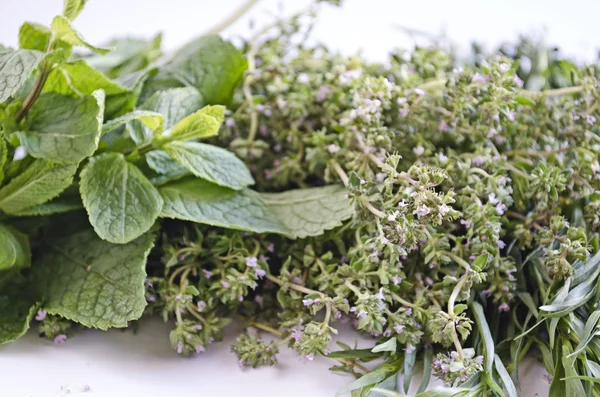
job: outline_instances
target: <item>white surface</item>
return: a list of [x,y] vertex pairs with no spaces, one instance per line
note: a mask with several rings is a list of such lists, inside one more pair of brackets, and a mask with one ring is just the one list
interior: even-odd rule
[[[515,40],[520,33],[541,33],[546,31],[547,42],[558,45],[567,53],[583,59],[594,60],[600,45],[600,25],[596,22],[600,11],[600,0],[572,0],[567,3],[560,0],[504,0],[500,1],[482,0],[411,0],[346,0],[342,9],[327,7],[320,17],[313,37],[351,55],[361,48],[370,59],[383,60],[390,49],[396,46],[403,47],[410,45],[412,41],[394,26],[399,25],[433,33],[445,32],[446,36],[464,47],[474,40],[489,45]],[[164,42],[167,49],[173,49],[213,26],[244,1],[242,0],[89,0],[86,8],[74,24],[92,44],[100,44],[114,36],[131,35],[149,37],[160,31],[164,31]],[[18,29],[21,23],[26,20],[48,24],[62,8],[62,0],[0,0],[0,43],[16,46]],[[250,19],[259,27],[273,20],[273,15],[286,15],[306,7],[312,0],[262,0],[251,12],[228,31],[227,35],[248,35]]]
[[[10,397],[49,397],[74,395],[156,397],[171,396],[259,396],[314,397],[331,396],[352,378],[326,371],[333,362],[323,357],[309,363],[299,362],[293,352],[284,349],[277,367],[240,371],[235,356],[229,352],[230,340],[212,347],[203,356],[191,359],[181,359],[169,348],[168,327],[157,321],[146,321],[137,336],[116,330],[106,333],[90,331],[78,334],[64,345],[55,346],[31,332],[23,339],[0,348],[0,395]],[[596,23],[600,10],[600,0],[573,0],[567,3],[557,0],[450,1],[446,0],[413,1],[395,0],[347,0],[344,9],[325,9],[314,33],[315,38],[350,55],[360,49],[370,59],[383,60],[390,48],[410,46],[411,40],[394,28],[395,24],[435,33],[443,32],[463,47],[475,39],[490,46],[515,39],[519,33],[541,32],[546,28],[547,42],[559,45],[566,53],[582,59],[594,60],[600,43],[600,24]],[[148,37],[163,30],[165,48],[173,49],[204,31],[223,18],[242,1],[238,0],[91,0],[75,24],[90,42],[99,44],[114,36],[132,35]],[[18,27],[26,20],[48,24],[61,9],[62,0],[0,0],[0,43],[16,46]],[[250,14],[226,33],[230,36],[249,35],[249,19],[255,20],[258,27],[272,20],[282,2],[285,15],[305,7],[310,0],[263,0]],[[548,384],[543,378],[545,370],[529,359],[522,367],[523,397],[547,396]],[[84,385],[90,385],[90,393],[82,393]],[[346,339],[353,340],[354,334],[346,333]]]
[[[313,362],[299,361],[297,356],[291,349],[281,348],[278,366],[239,370],[235,355],[229,352],[229,346],[241,330],[229,328],[225,341],[211,345],[203,355],[192,358],[182,358],[170,349],[168,338],[169,326],[158,319],[151,319],[142,322],[139,332],[135,335],[130,331],[113,330],[104,332],[90,330],[78,333],[64,344],[57,346],[31,332],[25,337],[11,344],[0,346],[0,395],[8,397],[60,397],[79,396],[112,397],[130,396],[159,397],[171,396],[184,397],[218,396],[271,397],[333,397],[339,388],[353,380],[349,375],[334,373],[327,370],[336,362],[319,356]],[[546,372],[538,363],[528,358],[521,366],[522,397],[546,396],[549,385],[543,377]],[[352,344],[358,335],[348,329],[341,329],[341,337],[347,344]],[[359,339],[359,347],[373,347],[373,339]],[[91,388],[89,392],[82,391],[86,384]],[[417,375],[413,382],[415,387],[419,379]]]

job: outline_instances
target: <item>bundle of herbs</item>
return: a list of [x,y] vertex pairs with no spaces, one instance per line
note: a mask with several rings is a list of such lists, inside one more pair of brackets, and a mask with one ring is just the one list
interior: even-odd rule
[[[551,376],[551,396],[600,396],[599,288],[600,164],[598,71],[555,58],[541,70],[525,70],[516,59],[525,53],[480,55],[476,64],[456,68],[450,53],[433,47],[393,53],[385,65],[303,44],[311,26],[301,14],[263,29],[239,48],[213,34],[201,36],[173,54],[162,55],[160,35],[151,40],[117,39],[106,49],[88,44],[70,24],[83,8],[84,0],[66,0],[64,11],[47,26],[25,22],[19,33],[19,50],[0,47],[0,343],[18,339],[33,325],[58,345],[84,328],[126,327],[142,316],[161,315],[174,326],[169,338],[176,353],[191,357],[206,351],[232,320],[245,322],[247,329],[230,347],[242,366],[275,365],[279,349],[290,348],[309,361],[322,354],[338,362],[331,370],[347,372],[357,379],[339,393],[396,396],[408,390],[415,365],[424,368],[417,396],[518,396],[518,365],[526,355],[538,356]],[[373,338],[372,349],[357,349],[333,340],[341,323]],[[431,375],[444,380],[448,388],[427,390]],[[73,47],[85,47],[89,53],[73,53]]]

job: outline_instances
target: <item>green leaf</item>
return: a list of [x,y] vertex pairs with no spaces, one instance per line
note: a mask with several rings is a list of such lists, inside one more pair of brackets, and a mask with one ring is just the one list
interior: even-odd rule
[[408,393],[411,383],[413,370],[415,365],[416,359],[416,350],[411,353],[406,353],[404,363],[404,370],[403,389],[405,393]]
[[430,383],[430,379],[432,370],[431,367],[433,359],[433,347],[426,347],[424,352],[423,363],[423,373],[419,387],[417,391],[417,394],[425,391]]
[[76,98],[54,93],[42,94],[36,101],[29,112],[27,118],[29,129],[18,133],[21,142],[33,157],[42,158],[63,163],[77,163],[93,154],[98,146],[102,125],[103,115],[104,95],[102,91],[95,91],[91,97]]
[[518,397],[518,393],[513,381],[501,360],[498,355],[494,355],[494,361],[495,367],[503,383],[504,389],[507,393],[507,397]]
[[176,140],[182,141],[200,138],[205,138],[217,135],[223,120],[225,108],[219,105],[206,106],[181,120],[170,129],[164,132],[161,138],[169,141]]
[[596,310],[589,316],[586,323],[582,333],[578,335],[579,342],[572,354],[567,358],[571,358],[583,352],[586,347],[591,341],[595,337],[598,330],[597,326],[600,319],[600,310]]
[[7,343],[17,339],[26,333],[29,328],[29,325],[35,314],[37,309],[37,305],[36,301],[30,293],[28,286],[20,283],[13,285],[6,290],[0,292],[0,321],[0,344]]
[[34,50],[29,50],[25,49],[19,50],[15,50],[4,48],[0,48],[0,103],[5,102],[9,97],[13,96],[22,85],[26,82],[36,69],[44,57],[44,53]]
[[588,277],[570,291],[564,298],[558,294],[555,298],[552,304],[541,306],[540,310],[544,312],[543,314],[548,317],[560,317],[568,313],[573,311],[582,306],[586,303],[595,295],[597,286],[597,278],[600,274],[600,252],[589,259],[584,266],[588,273]]
[[221,186],[228,187],[235,190],[239,190],[255,183],[250,172],[244,163],[232,153],[225,149],[207,144],[195,142],[172,142],[164,146],[164,149],[170,157],[195,175],[201,178],[209,181]]
[[[390,373],[389,365],[383,365],[371,372],[364,375],[353,382],[341,388],[336,394],[336,396],[339,396],[354,390],[360,389],[367,386],[379,383],[388,377]],[[378,390],[379,393],[386,392],[385,390]]]
[[484,367],[486,372],[491,372],[493,367],[494,354],[495,344],[485,317],[485,314],[481,305],[477,302],[473,302],[471,305],[475,320],[482,337],[484,345],[485,353],[485,360]]
[[4,139],[0,139],[0,185],[1,187],[4,180],[5,173],[4,175],[4,166],[6,163],[8,156],[8,150],[7,145]]
[[530,293],[524,292],[517,292],[516,294],[519,298],[526,306],[532,314],[533,314],[535,318],[539,318],[539,313],[538,308],[533,299]]
[[62,16],[56,16],[51,23],[51,28],[56,40],[61,40],[73,46],[81,46],[100,54],[106,54],[111,51],[109,49],[96,47],[86,42],[83,38],[71,25],[68,19]]
[[145,158],[147,163],[151,169],[160,174],[168,175],[169,174],[189,174],[189,171],[174,160],[163,150],[155,150],[146,154]]
[[44,252],[34,266],[34,276],[44,301],[44,308],[48,313],[59,315],[87,326],[105,330],[110,327],[126,327],[128,321],[138,319],[142,314],[146,305],[144,294],[145,267],[146,259],[153,245],[154,237],[149,232],[126,244],[113,244],[99,239],[91,229],[67,237],[47,242]]
[[89,64],[96,69],[101,71],[112,78],[121,78],[139,72],[146,68],[161,55],[161,48],[162,36],[160,33],[149,40],[125,37],[112,40],[107,44],[115,49],[108,54],[104,55],[92,55],[86,58]]
[[371,352],[375,353],[388,351],[390,352],[394,352],[396,351],[397,343],[397,339],[394,337],[389,339],[385,342],[375,346],[371,351]]
[[165,69],[182,85],[195,87],[200,93],[204,104],[220,104],[227,105],[230,101],[236,87],[241,80],[247,67],[247,61],[243,54],[230,43],[215,35],[206,35],[198,38],[181,48],[175,55]]
[[346,349],[348,350],[343,350],[332,352],[327,356],[330,358],[359,358],[363,360],[369,360],[380,357],[380,354],[373,353],[371,349]]
[[169,129],[187,116],[195,112],[202,107],[201,98],[196,90],[192,88],[176,88],[158,92],[148,99],[141,107],[142,110],[147,110],[159,113],[164,116],[164,128]]
[[289,234],[288,229],[276,219],[257,193],[249,189],[245,189],[237,191],[216,185],[204,180],[193,178],[186,178],[161,187],[160,192],[164,200],[164,205],[161,215],[163,217],[185,220],[227,228],[250,231],[260,233],[269,232],[283,234]]
[[10,214],[16,214],[30,207],[45,203],[58,195],[72,183],[74,175],[77,169],[76,165],[63,165],[55,164],[42,160],[37,160],[30,165],[26,170],[15,178],[8,184],[0,189],[0,210]]
[[152,131],[161,131],[164,120],[164,117],[160,114],[155,112],[142,110],[134,110],[134,111],[127,113],[120,117],[111,120],[104,124],[102,128],[102,132],[105,133],[112,131],[122,125],[134,120],[138,120]]
[[[162,114],[164,118],[164,129],[169,129],[187,116],[198,110],[202,105],[201,99],[199,93],[194,88],[177,88],[158,92],[153,95],[139,109],[151,111]],[[129,134],[136,144],[141,145],[149,143],[154,139],[154,132],[149,128],[136,121],[132,121],[128,126]]]
[[108,153],[92,158],[81,173],[80,190],[84,206],[88,213],[90,222],[96,232],[102,239],[118,244],[124,244],[129,242],[148,231],[155,221],[164,203],[157,190],[136,166],[127,162],[122,154],[114,153]]
[[63,15],[68,19],[72,21],[76,18],[83,9],[87,0],[64,0]]
[[10,270],[21,269],[31,266],[31,252],[27,236],[16,230],[11,227],[0,224],[0,273]]
[[63,63],[55,67],[49,75],[44,86],[44,92],[54,92],[65,95],[76,96],[91,95],[95,91],[102,89],[105,94],[105,119],[111,119],[120,116],[134,109],[138,94],[121,85],[116,82],[111,80],[105,75],[89,66],[84,60],[78,60],[71,63]]
[[461,388],[455,388],[439,387],[435,388],[418,394],[413,397],[456,397],[464,395],[468,393],[471,389]]
[[562,346],[562,363],[564,370],[565,378],[571,378],[565,381],[566,392],[566,396],[585,396],[586,394],[581,381],[576,379],[571,379],[574,377],[578,376],[575,364],[575,358],[568,358],[572,355],[570,343],[566,342]]
[[43,53],[47,50],[49,42],[51,36],[51,32],[49,28],[41,24],[29,22],[25,22],[20,28],[19,35],[19,47],[22,49],[30,49],[39,51]]
[[280,193],[264,193],[260,195],[280,221],[291,231],[291,235],[295,238],[302,238],[310,236],[319,236],[325,231],[342,225],[343,221],[352,217],[353,211],[346,196],[347,192],[343,186],[331,185],[329,186],[291,190]]
[[393,375],[387,378],[378,384],[377,384],[375,388],[371,389],[367,395],[367,397],[384,397],[386,396],[379,391],[383,390],[387,392],[395,392],[397,389],[397,374],[393,374]]
[[83,204],[78,193],[75,197],[74,195],[63,197],[62,195],[55,199],[47,202],[23,209],[15,214],[19,216],[44,216],[68,212],[76,210],[83,209]]

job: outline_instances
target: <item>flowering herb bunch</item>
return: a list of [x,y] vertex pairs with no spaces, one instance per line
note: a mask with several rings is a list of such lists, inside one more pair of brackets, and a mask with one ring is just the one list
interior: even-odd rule
[[[170,56],[160,54],[160,36],[150,41],[117,40],[110,55],[71,55],[73,44],[104,52],[86,43],[69,25],[85,2],[66,0],[64,12],[48,28],[28,23],[21,30],[19,50],[0,48],[0,100],[2,183],[0,187],[0,342],[19,338],[34,320],[41,333],[62,344],[76,327],[122,327],[144,315],[159,315],[175,324],[169,338],[174,350],[183,356],[199,355],[222,337],[223,330],[233,318],[246,322],[247,329],[230,348],[243,366],[275,365],[279,350],[290,347],[309,362],[320,354],[337,361],[332,370],[350,373],[357,379],[339,391],[357,396],[407,393],[415,365],[424,367],[417,396],[517,396],[519,363],[526,354],[539,356],[552,378],[550,393],[554,396],[600,395],[600,345],[597,337],[600,263],[597,234],[600,222],[599,114],[597,68],[557,67],[548,70],[543,91],[532,91],[533,81],[511,58],[493,54],[473,66],[455,67],[449,53],[431,47],[393,53],[387,63],[376,64],[304,44],[311,27],[301,14],[262,29],[239,50],[217,36],[203,36]],[[333,341],[340,327],[346,326],[373,338],[373,348],[360,349]],[[444,381],[448,388],[426,390],[432,375]]]

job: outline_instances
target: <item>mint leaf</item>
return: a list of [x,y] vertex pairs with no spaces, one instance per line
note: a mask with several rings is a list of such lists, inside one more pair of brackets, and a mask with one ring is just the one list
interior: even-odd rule
[[161,130],[164,121],[164,117],[160,114],[155,112],[142,110],[136,110],[125,114],[119,118],[113,119],[104,124],[102,128],[102,132],[105,133],[109,132],[117,128],[122,125],[134,120],[138,120],[152,131]]
[[227,228],[250,231],[259,233],[268,232],[283,234],[288,234],[289,230],[277,220],[273,216],[268,208],[257,193],[248,189],[236,191],[196,178],[187,178],[165,185],[159,189],[164,201],[164,205],[160,216],[164,217],[185,220]]
[[28,153],[34,157],[65,163],[77,163],[93,154],[97,148],[102,127],[104,95],[101,91],[95,91],[91,97],[76,98],[54,93],[41,94],[32,107],[26,118],[30,129],[18,133],[21,143],[28,148]]
[[16,213],[15,215],[22,216],[44,216],[68,212],[84,208],[80,196],[64,196],[66,197],[61,196],[45,203],[26,208]]
[[44,53],[33,50],[16,50],[0,48],[0,103],[4,102],[10,97],[14,95],[17,91],[27,80],[38,66],[44,57]]
[[56,16],[51,23],[51,28],[56,40],[61,40],[73,46],[81,46],[100,54],[106,54],[111,51],[109,49],[96,47],[86,42],[80,34],[71,25],[69,20],[62,16]]
[[244,163],[232,153],[222,148],[207,144],[195,142],[173,142],[163,146],[168,155],[195,175],[201,178],[225,187],[238,190],[255,183],[250,172]]
[[6,143],[3,139],[0,138],[0,186],[2,185],[4,178],[5,174],[4,173],[4,166],[7,160],[8,153],[8,149]]
[[187,140],[199,138],[205,138],[217,135],[223,121],[225,108],[219,105],[206,106],[180,121],[162,135],[162,138],[169,140]]
[[[201,106],[201,100],[197,91],[192,88],[178,88],[158,92],[149,98],[139,109],[161,113],[164,117],[164,129],[169,129],[185,117],[199,109]],[[153,131],[149,128],[136,121],[129,123],[128,130],[131,137],[138,145],[150,143],[154,137]]]
[[17,214],[24,209],[47,202],[58,195],[72,183],[74,175],[77,169],[76,165],[65,165],[55,164],[42,160],[36,160],[22,173],[16,177],[9,183],[0,189],[0,210],[10,214]]
[[160,212],[163,202],[157,190],[135,165],[127,162],[122,154],[114,153],[108,153],[91,158],[81,173],[80,190],[84,206],[88,213],[90,222],[96,232],[102,239],[118,244],[124,244],[130,242],[150,229]]
[[43,52],[47,50],[51,35],[51,30],[45,26],[37,23],[25,22],[21,27],[19,33],[19,47],[22,49],[27,49],[36,50]]
[[161,55],[162,34],[160,33],[148,40],[126,37],[111,40],[107,45],[115,49],[106,55],[97,55],[93,54],[85,59],[91,66],[112,78],[119,78],[133,74],[146,68]]
[[19,283],[11,285],[9,289],[0,292],[0,321],[0,345],[17,339],[26,333],[29,328],[29,325],[35,314],[37,309],[37,305],[36,301],[29,292],[29,286]]
[[346,197],[347,191],[343,186],[332,185],[321,187],[291,190],[281,193],[262,193],[261,197],[279,220],[290,230],[293,237],[301,238],[321,235],[325,231],[342,225],[343,221],[352,217],[354,211]]
[[189,173],[187,169],[175,161],[163,150],[155,150],[146,154],[145,158],[148,165],[151,169],[160,174]]
[[72,21],[76,18],[83,9],[87,0],[64,0],[63,15],[68,19]]
[[71,63],[63,63],[55,67],[49,75],[44,86],[44,92],[55,92],[61,94],[74,96],[91,95],[95,91],[102,89],[105,94],[105,118],[110,119],[120,116],[134,109],[138,94],[133,92],[127,88],[122,86],[88,65],[84,60],[79,60]]
[[154,237],[149,232],[126,244],[118,245],[101,240],[91,229],[60,239],[47,242],[44,254],[34,266],[34,276],[44,301],[44,308],[48,313],[60,315],[89,327],[99,328],[104,330],[110,327],[126,327],[128,321],[135,320],[141,316],[146,305],[144,294],[145,265],[148,254],[153,245]]
[[182,85],[195,87],[200,93],[204,104],[228,104],[232,98],[234,90],[240,81],[247,67],[247,61],[243,54],[230,43],[215,35],[208,35],[199,38],[187,44],[178,51],[166,68]]
[[164,128],[169,129],[190,114],[201,108],[202,104],[201,99],[197,91],[192,88],[176,88],[158,92],[149,98],[139,109],[153,111],[164,115]]
[[27,236],[10,227],[0,224],[0,273],[9,270],[26,268],[30,266],[31,262],[31,255],[29,243]]

